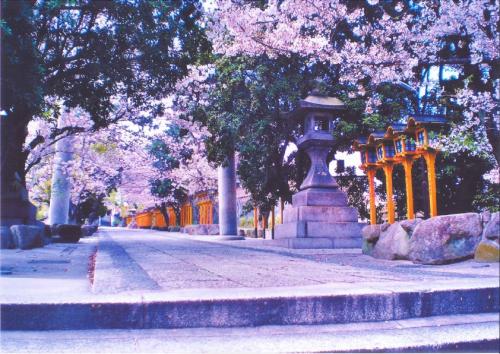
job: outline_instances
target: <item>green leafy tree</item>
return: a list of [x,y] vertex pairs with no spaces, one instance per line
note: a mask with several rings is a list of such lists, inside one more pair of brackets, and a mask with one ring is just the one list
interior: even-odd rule
[[[84,0],[62,1],[7,0],[2,2],[2,91],[1,110],[5,113],[1,120],[1,164],[2,186],[6,189],[11,189],[16,178],[23,187],[25,183],[25,162],[29,150],[23,149],[27,133],[27,126],[34,116],[41,116],[43,112],[51,109],[56,112],[61,104],[68,108],[79,106],[89,114],[94,124],[93,129],[98,129],[120,119],[134,117],[142,123],[163,112],[163,105],[154,103],[173,90],[176,82],[186,74],[188,65],[202,59],[210,46],[200,25],[201,6],[198,0],[140,1],[98,1]],[[68,127],[53,131],[52,138],[76,131],[78,127]],[[38,136],[28,144],[31,149],[42,142]]]
[[[153,166],[158,173],[156,178],[149,180],[151,190],[151,194],[160,200],[158,207],[165,219],[167,226],[169,223],[168,207],[172,207],[177,217],[177,220],[180,220],[180,211],[183,203],[187,196],[187,191],[174,180],[169,175],[171,171],[179,167],[180,161],[169,146],[163,140],[155,139],[148,148],[149,155],[151,156]],[[181,132],[176,126],[168,131],[170,135],[178,138],[181,146]],[[189,160],[190,152],[181,148],[180,156]]]
[[212,84],[207,94],[209,103],[203,106],[194,106],[191,113],[194,118],[204,124],[212,134],[207,141],[208,158],[220,165],[224,163],[226,157],[234,151],[238,152],[238,172],[242,186],[249,191],[251,198],[246,210],[258,206],[263,214],[267,214],[276,204],[279,198],[289,201],[304,177],[308,161],[306,157],[298,153],[298,158],[294,161],[295,153],[285,160],[285,154],[288,144],[296,141],[300,133],[300,124],[291,120],[286,114],[295,108],[299,100],[305,97],[316,86],[318,77],[323,81],[323,93],[340,97],[349,104],[349,110],[338,123],[337,149],[345,149],[351,145],[351,140],[361,124],[359,120],[360,111],[364,109],[363,101],[358,99],[349,99],[347,95],[355,89],[336,83],[336,73],[331,67],[320,64],[312,65],[298,56],[278,56],[272,59],[266,56],[250,57],[223,58],[215,59],[215,70],[210,79]]
[[182,204],[185,200],[187,196],[185,189],[177,185],[172,179],[168,178],[159,178],[150,181],[151,194],[161,200],[158,206],[164,218],[167,225],[169,224],[169,218],[168,207],[172,207],[175,213],[178,221],[180,217],[180,211]]

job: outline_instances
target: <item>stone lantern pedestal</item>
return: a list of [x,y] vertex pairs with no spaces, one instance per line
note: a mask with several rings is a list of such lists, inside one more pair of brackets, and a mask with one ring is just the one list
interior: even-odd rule
[[304,134],[298,141],[298,148],[306,152],[310,158],[311,166],[305,179],[300,187],[300,191],[292,197],[292,205],[285,208],[283,218],[283,224],[277,225],[275,231],[275,245],[291,248],[360,248],[362,244],[361,229],[366,225],[358,222],[358,214],[357,209],[347,206],[347,196],[339,189],[334,177],[330,175],[327,164],[327,156],[335,142],[331,133],[334,128],[336,120],[345,110],[344,104],[337,98],[312,95],[300,101],[299,108],[291,114],[293,118],[304,122]]

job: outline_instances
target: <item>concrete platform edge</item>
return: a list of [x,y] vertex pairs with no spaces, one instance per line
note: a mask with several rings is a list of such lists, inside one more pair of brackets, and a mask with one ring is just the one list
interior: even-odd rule
[[474,313],[496,312],[500,311],[499,300],[499,289],[495,287],[472,289],[454,289],[423,291],[411,291],[322,295],[314,296],[293,296],[249,298],[233,298],[178,300],[144,299],[134,302],[106,302],[19,304],[13,303],[1,305],[1,330],[28,330],[129,329],[164,328],[231,327],[274,325],[320,324],[349,323],[373,321],[383,321],[434,316]]

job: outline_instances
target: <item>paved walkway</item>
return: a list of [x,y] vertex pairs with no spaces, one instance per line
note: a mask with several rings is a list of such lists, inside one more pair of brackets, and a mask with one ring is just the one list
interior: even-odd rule
[[189,294],[196,296],[196,290],[204,290],[203,294],[236,294],[240,296],[245,292],[270,292],[284,290],[288,293],[340,289],[364,289],[370,288],[399,289],[428,287],[434,289],[449,285],[458,286],[499,285],[499,264],[476,263],[472,260],[455,264],[439,266],[416,265],[407,261],[391,261],[377,260],[361,254],[359,250],[293,250],[264,246],[262,240],[226,241],[215,241],[209,236],[196,236],[147,230],[132,230],[116,228],[104,228],[95,236],[83,239],[77,244],[53,244],[43,248],[25,251],[19,250],[1,250],[0,303],[16,302],[65,301],[112,298],[151,293],[170,294],[181,297]]

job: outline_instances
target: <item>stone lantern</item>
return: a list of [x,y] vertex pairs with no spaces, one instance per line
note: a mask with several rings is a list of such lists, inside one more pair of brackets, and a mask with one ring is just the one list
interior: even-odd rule
[[300,191],[292,197],[292,205],[285,208],[283,218],[283,224],[277,225],[275,233],[276,243],[289,248],[354,248],[361,247],[361,228],[365,225],[358,223],[357,209],[347,206],[347,196],[340,190],[334,177],[330,175],[327,163],[327,156],[335,143],[332,132],[335,127],[336,122],[344,112],[346,108],[342,101],[334,97],[328,97],[313,93],[299,103],[299,107],[289,115],[289,119],[294,119],[295,123],[303,125],[304,133],[297,141],[298,148],[308,154],[311,164],[308,173],[300,187]]

